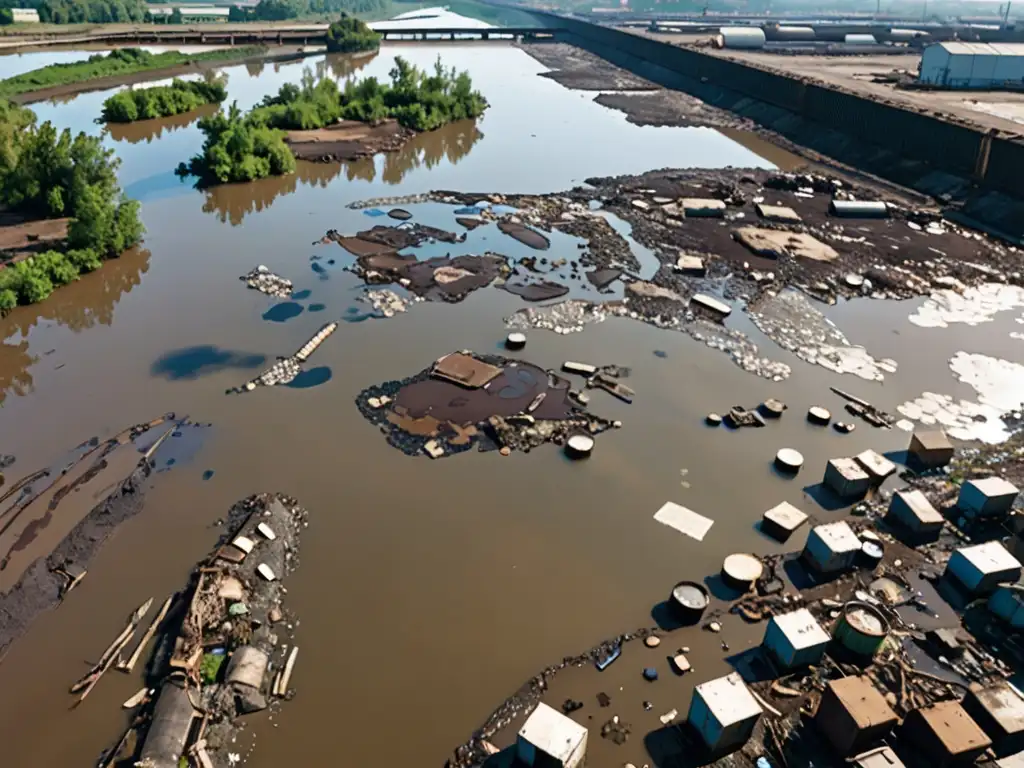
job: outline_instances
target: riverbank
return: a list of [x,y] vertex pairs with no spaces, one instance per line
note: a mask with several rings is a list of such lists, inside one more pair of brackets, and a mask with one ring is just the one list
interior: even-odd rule
[[[11,94],[9,98],[13,102],[24,105],[122,86],[207,72],[229,65],[262,62],[287,62],[301,59],[320,52],[306,50],[302,47],[287,46],[280,48],[264,48],[252,47],[234,50],[225,48],[220,56],[211,56],[214,52],[203,55],[212,57],[200,59],[188,54],[179,54],[187,60],[179,64],[86,79],[74,82],[42,87]],[[0,94],[4,84],[0,83]]]
[[400,126],[396,120],[386,120],[378,124],[371,124],[348,120],[344,120],[336,124],[324,128],[306,131],[287,131],[285,141],[297,159],[318,162],[337,162],[348,161],[380,153],[397,151],[414,136],[415,132]]
[[51,466],[33,470],[19,479],[9,479],[0,501],[0,659],[39,615],[59,605],[67,593],[84,577],[93,558],[117,528],[142,510],[148,482],[158,460],[169,457],[183,433],[198,428],[169,414],[142,424],[134,425],[105,440],[90,439],[54,461]]

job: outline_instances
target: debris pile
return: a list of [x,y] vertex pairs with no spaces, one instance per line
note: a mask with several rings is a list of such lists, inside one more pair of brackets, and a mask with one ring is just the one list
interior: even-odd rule
[[[292,498],[273,494],[259,494],[235,504],[228,517],[227,532],[212,553],[194,568],[187,589],[167,600],[129,660],[117,667],[129,672],[154,634],[160,633],[148,667],[147,686],[125,704],[137,710],[127,733],[100,763],[105,767],[134,757],[139,765],[178,766],[180,761],[221,768],[239,763],[238,744],[239,718],[274,706],[275,700],[289,699],[293,694],[291,683],[298,651],[290,639],[296,621],[285,612],[283,579],[297,567],[300,533],[308,525],[307,514]],[[134,613],[125,630],[108,649],[94,671],[71,689],[83,689],[82,700],[127,645],[152,603],[151,599]]]
[[[481,355],[463,351],[444,356],[430,367],[407,379],[368,388],[358,395],[356,403],[364,417],[381,428],[391,444],[409,455],[424,453],[435,459],[467,451],[476,446],[481,450],[497,450],[506,455],[512,450],[528,451],[545,443],[563,445],[575,434],[596,435],[620,424],[591,414],[582,407],[587,398],[566,379],[532,364],[495,355]],[[624,391],[615,379],[624,371],[610,367],[594,373],[601,378],[593,383],[621,395]]]
[[257,290],[268,295],[280,298],[289,298],[294,290],[292,282],[274,273],[267,267],[260,265],[238,279],[245,281],[249,288]]

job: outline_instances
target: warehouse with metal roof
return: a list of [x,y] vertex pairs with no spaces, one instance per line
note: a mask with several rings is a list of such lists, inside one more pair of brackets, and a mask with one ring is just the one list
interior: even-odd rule
[[919,81],[923,84],[952,88],[1024,90],[1024,43],[1011,43],[944,42],[925,47],[921,61]]

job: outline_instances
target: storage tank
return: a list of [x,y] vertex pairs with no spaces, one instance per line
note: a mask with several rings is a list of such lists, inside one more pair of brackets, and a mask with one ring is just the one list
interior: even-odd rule
[[707,590],[703,585],[689,581],[682,581],[675,585],[670,595],[669,604],[678,619],[686,624],[694,624],[698,622],[711,601]]
[[719,48],[742,49],[752,50],[761,49],[765,46],[766,38],[764,30],[754,27],[722,27],[719,31],[719,35],[713,38],[713,43]]
[[846,604],[833,632],[834,639],[850,652],[860,657],[869,658],[873,657],[887,637],[889,630],[889,622],[875,607],[865,602],[851,601]]
[[847,34],[844,39],[845,44],[850,45],[872,45],[877,44],[877,41],[873,35],[867,34]]
[[895,42],[910,42],[914,40],[929,38],[930,34],[922,30],[904,29],[890,29],[887,36],[890,41]]
[[816,40],[815,30],[811,27],[803,26],[780,26],[773,29],[771,36],[773,40],[786,41],[812,41]]

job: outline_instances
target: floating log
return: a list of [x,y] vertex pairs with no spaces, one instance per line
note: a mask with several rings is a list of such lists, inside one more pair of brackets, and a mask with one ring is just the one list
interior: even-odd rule
[[130,641],[136,628],[151,607],[154,598],[150,598],[131,615],[125,628],[103,653],[99,661],[92,668],[89,673],[71,687],[70,692],[75,693],[84,689],[80,701],[85,698],[102,675],[112,664],[117,656]]
[[116,665],[118,670],[130,673],[139,659],[144,649],[156,632],[160,623],[163,621],[169,609],[173,599],[173,595],[165,600],[158,614],[149,627],[136,648],[127,662],[120,662]]
[[296,659],[298,651],[298,646],[293,646],[290,653],[282,674],[278,690],[281,697],[285,696],[287,692],[290,679]]

